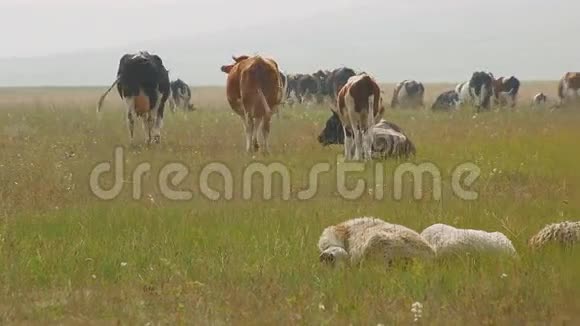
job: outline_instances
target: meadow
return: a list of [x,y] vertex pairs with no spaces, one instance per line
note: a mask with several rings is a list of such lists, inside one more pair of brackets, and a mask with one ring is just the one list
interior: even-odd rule
[[[116,93],[109,94],[100,121],[94,107],[103,88],[0,88],[0,324],[5,325],[182,325],[580,325],[580,251],[554,248],[534,253],[527,248],[527,240],[547,223],[580,219],[580,175],[579,171],[580,110],[532,110],[529,105],[533,94],[543,91],[554,99],[557,82],[523,82],[519,107],[475,115],[472,110],[448,113],[386,109],[385,118],[401,126],[418,148],[413,163],[431,162],[441,170],[442,199],[432,198],[433,183],[425,183],[423,199],[413,198],[412,179],[406,177],[403,199],[393,199],[392,173],[401,162],[391,161],[366,163],[365,170],[348,176],[349,186],[364,177],[370,185],[363,196],[355,200],[343,199],[337,192],[335,173],[322,175],[315,196],[307,200],[297,199],[297,193],[307,187],[310,167],[325,161],[335,168],[342,146],[322,147],[316,140],[330,114],[327,106],[282,107],[280,115],[273,118],[270,157],[245,154],[242,122],[228,108],[222,87],[200,87],[192,90],[197,111],[172,113],[167,109],[161,144],[147,147],[139,124],[135,146],[128,146],[125,111]],[[420,231],[435,223],[502,232],[512,240],[520,256],[516,261],[497,257],[461,256],[449,260],[388,269],[378,264],[336,269],[319,264],[317,242],[321,232],[327,226],[358,216],[373,216]],[[251,179],[256,191],[251,199],[242,198],[242,170],[255,161],[283,163],[291,173],[291,197],[287,200],[281,199],[281,179],[274,179],[274,196],[270,201],[261,197],[261,178]],[[111,160],[116,146],[124,146],[123,188],[120,195],[110,200],[99,199],[89,188],[90,173],[97,164]],[[199,189],[201,167],[213,162],[223,163],[233,172],[234,188],[233,199],[210,200]],[[482,170],[472,189],[478,193],[477,200],[465,201],[452,194],[450,174],[457,165],[471,161]],[[169,162],[188,166],[190,173],[184,181],[171,187],[192,192],[190,200],[177,201],[166,198],[159,184],[159,171]],[[132,198],[135,182],[131,172],[141,163],[151,163],[151,169],[142,179],[140,198]],[[383,199],[378,200],[372,172],[377,164],[384,164]],[[426,85],[428,107],[439,92],[454,86],[450,84]],[[424,309],[416,322],[410,306],[419,301]],[[215,189],[225,189],[225,183],[214,175],[208,180]],[[389,103],[393,85],[382,85]],[[112,184],[112,175],[105,175],[102,187]]]

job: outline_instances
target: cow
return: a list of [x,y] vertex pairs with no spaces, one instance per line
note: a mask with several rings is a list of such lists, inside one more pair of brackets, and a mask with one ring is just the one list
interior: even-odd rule
[[185,82],[180,79],[175,80],[170,83],[171,95],[169,99],[169,105],[171,110],[175,113],[177,108],[184,110],[191,111],[195,110],[194,105],[190,103],[191,99],[191,91],[189,87]]
[[287,97],[290,98],[294,94],[295,97],[298,98],[298,79],[300,78],[301,74],[291,74],[287,75]]
[[279,72],[280,83],[280,87],[282,92],[282,100],[284,103],[287,99],[289,95],[289,90],[288,77],[281,69]]
[[515,107],[520,86],[520,82],[514,75],[509,77],[501,77],[493,80],[494,99],[495,103],[500,106],[508,106],[511,108]]
[[579,101],[580,79],[580,72],[567,72],[560,80],[558,86],[558,96],[560,100],[560,105],[563,105]]
[[314,98],[319,105],[322,101],[321,92],[322,86],[319,78],[309,74],[298,74],[296,81],[296,86],[295,95],[299,103],[303,103],[308,100],[312,100]]
[[475,107],[477,112],[481,112],[483,110],[490,111],[491,99],[493,92],[493,75],[490,73],[482,71],[478,71],[473,73],[469,81],[461,83],[457,86],[455,90],[458,94],[459,98],[459,106],[472,105]]
[[244,124],[246,139],[246,150],[249,154],[260,149],[264,155],[269,153],[268,136],[269,138],[271,117],[282,100],[282,94],[280,76],[277,62],[272,59],[257,55],[252,57],[244,55],[239,57],[233,57],[234,64],[221,66],[221,71],[227,74],[226,92],[228,101],[233,111],[240,116]]
[[424,99],[425,89],[422,83],[414,80],[405,80],[397,84],[393,92],[393,95],[391,103],[391,108],[399,107],[404,109],[405,108],[415,109],[420,107],[424,107]]
[[327,75],[326,80],[326,86],[325,86],[327,94],[335,104],[337,98],[340,91],[350,78],[356,75],[355,71],[353,69],[346,67],[342,67],[333,70]]
[[[382,119],[378,123],[373,126],[373,133],[372,154],[373,158],[404,157],[408,157],[417,153],[414,145],[398,125]],[[318,137],[319,143],[323,146],[327,146],[335,144],[344,144],[344,134],[341,122],[337,114],[333,112],[332,116],[327,121],[325,127]]]
[[337,114],[342,124],[345,137],[344,145],[345,153],[346,160],[370,160],[372,152],[372,126],[376,124],[382,116],[384,111],[384,107],[382,103],[381,91],[377,83],[374,78],[367,74],[361,74],[350,77],[338,94],[336,107],[330,107]]
[[141,51],[137,53],[128,53],[123,55],[119,62],[116,79],[109,89],[100,97],[97,107],[97,112],[100,112],[104,100],[106,96],[116,84],[119,95],[123,100],[127,109],[127,123],[129,132],[130,142],[133,143],[134,133],[135,118],[140,116],[143,120],[147,135],[147,144],[160,143],[161,137],[160,131],[163,123],[164,109],[166,102],[170,95],[170,84],[168,71],[165,67],[162,60],[158,55],[150,53],[146,51]]
[[449,90],[440,94],[436,99],[431,108],[432,111],[448,111],[456,109],[459,102],[459,98],[458,93],[454,90]]
[[532,107],[542,107],[546,105],[548,99],[546,95],[542,92],[536,94],[533,99],[532,102]]

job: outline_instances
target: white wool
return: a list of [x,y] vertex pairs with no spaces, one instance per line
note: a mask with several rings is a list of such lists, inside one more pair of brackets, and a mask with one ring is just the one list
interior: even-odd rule
[[429,244],[422,239],[418,233],[401,225],[391,224],[379,219],[371,217],[362,217],[349,220],[333,226],[328,227],[323,231],[318,243],[318,247],[321,253],[321,258],[324,256],[331,256],[337,261],[348,260],[352,264],[356,264],[360,262],[364,259],[372,256],[381,258],[388,262],[397,258],[429,258],[434,256],[434,251]]
[[503,234],[499,232],[488,232],[480,230],[466,229],[460,229],[444,224],[435,224],[425,229],[420,235],[434,248],[438,256],[443,256],[456,253],[496,253],[512,255],[517,255],[516,251],[511,241]]

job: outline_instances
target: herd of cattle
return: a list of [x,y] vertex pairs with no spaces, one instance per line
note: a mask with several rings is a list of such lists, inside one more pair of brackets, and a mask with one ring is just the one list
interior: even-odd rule
[[[384,157],[404,157],[415,154],[415,147],[400,127],[386,121],[382,117],[385,109],[382,92],[376,80],[369,74],[344,67],[330,71],[320,70],[312,74],[285,75],[275,60],[259,56],[246,56],[232,57],[234,62],[221,67],[221,71],[227,75],[226,88],[227,102],[244,123],[247,152],[261,150],[264,154],[269,152],[268,140],[272,115],[278,112],[278,108],[285,103],[313,101],[321,104],[328,100],[332,114],[318,139],[322,145],[343,144],[346,160],[369,160],[378,155]],[[191,111],[195,109],[191,101],[190,87],[183,80],[170,81],[168,72],[160,56],[142,51],[137,53],[123,55],[119,63],[116,81],[100,98],[97,108],[98,113],[106,96],[115,85],[127,108],[127,118],[130,140],[133,142],[135,117],[143,118],[148,135],[147,143],[159,143],[166,101],[174,113],[177,108]],[[521,83],[515,76],[495,78],[491,72],[475,71],[470,79],[440,94],[431,106],[432,111],[447,111],[472,106],[478,112],[489,111],[493,105],[515,107]],[[393,92],[390,107],[408,109],[424,108],[425,88],[421,82],[413,80],[405,80],[397,84]],[[580,73],[568,72],[561,79],[558,85],[559,106],[579,99]],[[545,105],[548,96],[540,92],[532,100],[532,105]]]

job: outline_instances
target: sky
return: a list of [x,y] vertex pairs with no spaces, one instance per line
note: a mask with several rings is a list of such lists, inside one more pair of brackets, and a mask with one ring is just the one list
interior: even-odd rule
[[0,86],[44,86],[105,85],[110,83],[121,55],[143,49],[157,53],[164,59],[172,76],[181,78],[192,85],[222,85],[225,78],[218,67],[228,63],[232,55],[259,53],[274,56],[286,72],[308,72],[345,66],[369,72],[382,81],[391,82],[412,78],[426,82],[449,81],[462,81],[476,69],[488,70],[497,75],[514,75],[523,80],[557,80],[566,71],[580,71],[580,44],[578,40],[580,28],[580,1],[572,0],[395,0],[188,0],[0,0],[0,30],[4,31],[0,53]]
[[312,16],[326,12],[339,10],[350,7],[351,0],[247,0],[241,1],[229,0],[41,0],[0,0],[0,30],[14,32],[2,34],[3,44],[0,57],[21,57],[40,56],[89,49],[98,49],[115,47],[137,42],[162,40],[168,37],[175,38],[229,30],[244,26],[262,25]]

